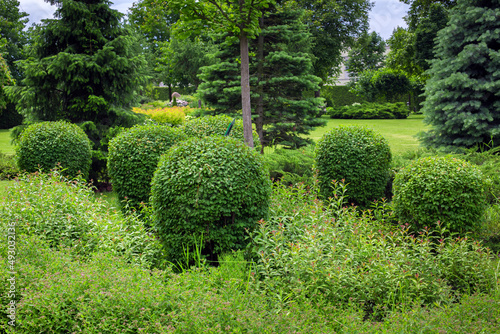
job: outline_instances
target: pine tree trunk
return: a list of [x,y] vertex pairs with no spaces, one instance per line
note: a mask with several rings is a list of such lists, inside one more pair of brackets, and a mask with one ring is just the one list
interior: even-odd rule
[[244,138],[247,145],[253,148],[254,146],[252,134],[251,109],[250,94],[249,71],[249,61],[248,38],[246,33],[241,30],[240,39],[241,68],[241,85],[242,107],[243,120],[244,134]]

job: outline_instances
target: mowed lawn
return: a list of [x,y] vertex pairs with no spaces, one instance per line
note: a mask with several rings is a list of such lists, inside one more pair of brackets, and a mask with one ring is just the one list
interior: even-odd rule
[[391,148],[392,153],[396,155],[409,151],[414,151],[418,149],[419,145],[416,135],[418,133],[429,128],[423,122],[424,115],[412,115],[406,119],[393,119],[389,120],[375,119],[360,120],[352,119],[335,119],[325,118],[328,122],[326,126],[316,128],[308,137],[313,139],[315,141],[319,140],[325,133],[340,125],[358,125],[365,126],[372,129],[386,138]]
[[14,148],[11,144],[10,130],[0,130],[0,152],[6,154],[13,154],[15,153]]

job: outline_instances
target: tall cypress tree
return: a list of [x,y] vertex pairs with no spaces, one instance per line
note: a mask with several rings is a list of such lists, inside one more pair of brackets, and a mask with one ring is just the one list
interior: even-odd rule
[[54,19],[44,20],[37,32],[28,59],[22,62],[21,66],[25,73],[24,86],[9,91],[17,99],[20,111],[29,122],[44,121],[67,120],[81,125],[94,144],[93,178],[105,165],[106,139],[116,126],[130,126],[139,120],[129,108],[137,101],[138,91],[147,78],[145,74],[146,62],[136,38],[132,32],[124,27],[121,22],[122,14],[110,8],[109,0],[51,0],[50,3],[58,6]]
[[446,28],[439,31],[435,50],[436,58],[431,63],[431,69],[427,72],[431,77],[426,83],[425,92],[426,99],[422,110],[425,115],[425,122],[432,125],[432,129],[420,136],[426,146],[443,147],[452,150],[458,147],[472,147],[479,144],[488,143],[492,140],[496,147],[500,144],[500,22],[500,0],[458,0],[456,6],[450,12],[450,19]]
[[[310,54],[310,35],[301,21],[302,11],[281,7],[275,7],[268,10],[260,19],[261,35],[251,43],[251,51],[255,55],[251,60],[252,105],[257,116],[254,120],[262,146],[279,144],[290,147],[301,147],[309,142],[299,134],[308,134],[312,127],[324,124],[317,119],[321,98],[304,97],[304,92],[317,91],[321,79],[311,74],[312,66]],[[201,76],[204,82],[200,85],[199,92],[215,109],[215,113],[234,113],[242,108],[237,98],[240,91],[237,83],[239,83],[237,49],[225,43],[218,55],[220,60],[217,64],[203,68]]]

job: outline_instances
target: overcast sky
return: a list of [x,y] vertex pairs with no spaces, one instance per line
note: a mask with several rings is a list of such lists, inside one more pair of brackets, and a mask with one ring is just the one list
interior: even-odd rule
[[[375,5],[370,14],[370,30],[378,33],[385,39],[389,38],[394,28],[398,26],[407,27],[402,17],[405,16],[408,6],[402,3],[398,0],[374,0]],[[48,18],[52,18],[56,7],[49,4],[41,0],[19,0],[21,10],[27,12],[29,15],[30,23],[38,23],[41,19]],[[114,0],[111,7],[125,14],[127,13],[129,7],[131,7],[134,0]]]

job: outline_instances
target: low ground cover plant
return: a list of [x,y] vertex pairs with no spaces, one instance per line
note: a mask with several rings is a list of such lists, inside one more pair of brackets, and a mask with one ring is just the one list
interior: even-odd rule
[[320,197],[326,200],[333,195],[332,188],[332,181],[344,180],[348,186],[346,195],[349,202],[366,207],[371,201],[383,198],[389,177],[389,169],[392,156],[388,143],[382,136],[367,128],[356,126],[339,126],[324,135],[317,143],[315,153],[315,167],[320,189]]
[[374,219],[381,213],[366,211],[361,214],[354,207],[344,207],[345,186],[337,183],[335,200],[329,204],[316,200],[315,191],[303,186],[290,188],[277,184],[273,193],[273,208],[270,219],[261,221],[251,237],[256,270],[260,276],[263,290],[276,295],[286,296],[288,300],[309,300],[319,304],[349,307],[352,303],[364,310],[366,318],[380,319],[390,312],[401,309],[416,302],[421,305],[445,304],[463,294],[476,292],[489,293],[496,290],[499,274],[492,269],[492,253],[475,240],[440,235],[435,237],[425,230],[416,235],[410,233],[408,225],[394,226],[382,223]]
[[134,112],[146,115],[157,124],[169,125],[174,126],[180,126],[185,122],[186,114],[188,107],[172,106],[173,107],[153,108],[133,108]]
[[275,181],[281,180],[283,183],[294,184],[302,182],[307,183],[313,183],[314,146],[307,146],[294,150],[279,148],[276,149],[271,153],[263,155],[269,167],[271,179]]
[[374,103],[365,102],[361,103],[353,103],[352,105],[327,107],[326,112],[331,118],[338,119],[402,119],[407,118],[410,112],[407,106],[403,102],[389,103]]
[[16,232],[20,235],[36,235],[42,238],[47,244],[55,249],[59,247],[67,247],[73,256],[85,258],[100,250],[109,251],[114,254],[121,254],[124,259],[132,263],[141,264],[147,267],[160,265],[158,261],[162,261],[162,248],[154,235],[146,230],[142,222],[138,218],[131,215],[125,216],[118,212],[109,209],[105,203],[94,196],[93,190],[78,180],[69,181],[56,170],[49,174],[38,173],[21,176],[6,189],[5,197],[0,204],[0,223],[4,232],[8,223],[15,222],[16,226]]
[[64,170],[61,172],[70,177],[75,177],[81,174],[85,179],[88,175],[91,164],[91,150],[92,144],[83,130],[78,126],[74,124],[62,121],[56,122],[42,122],[33,124],[29,126],[23,131],[18,139],[18,143],[16,147],[16,157],[18,166],[20,170],[30,173],[41,170],[47,172],[59,165]]
[[138,209],[141,203],[148,204],[151,193],[150,184],[159,161],[161,155],[167,152],[170,147],[179,142],[188,138],[181,129],[162,125],[144,125],[137,126],[122,132],[110,141],[107,163],[108,171],[114,190],[118,195],[120,201],[126,201],[128,206]]

